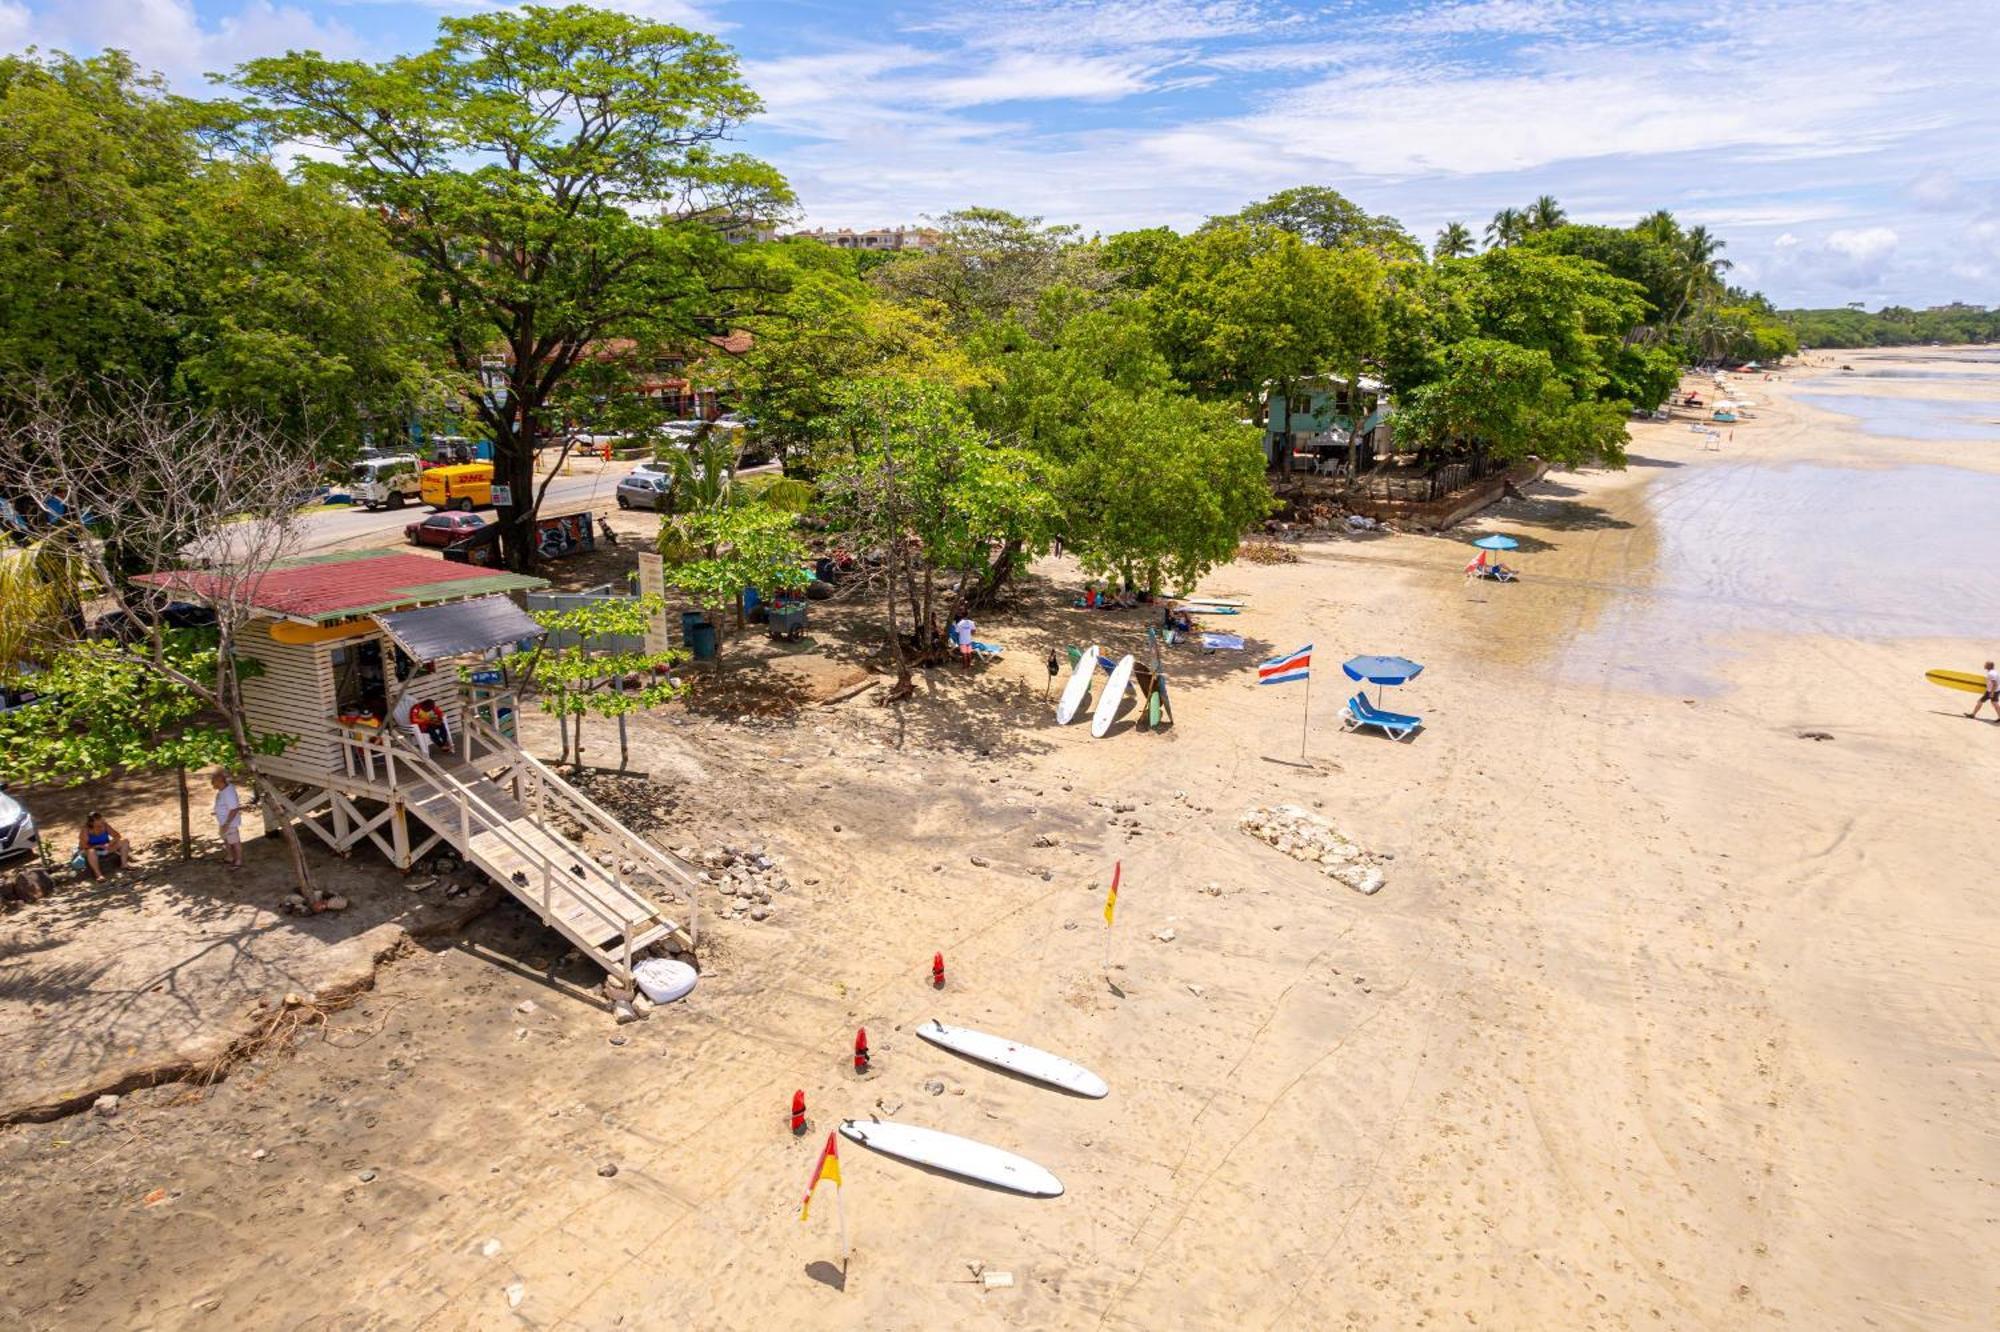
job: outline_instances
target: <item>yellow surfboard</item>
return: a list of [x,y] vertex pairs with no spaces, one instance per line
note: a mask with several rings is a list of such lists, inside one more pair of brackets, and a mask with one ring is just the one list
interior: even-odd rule
[[1948,688],[1964,691],[1983,694],[1987,687],[1985,675],[1977,673],[1935,669],[1926,672],[1925,678],[1931,683]]

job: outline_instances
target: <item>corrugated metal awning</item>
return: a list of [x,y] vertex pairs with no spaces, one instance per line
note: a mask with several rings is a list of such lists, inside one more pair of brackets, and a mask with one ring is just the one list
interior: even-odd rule
[[507,597],[495,595],[372,617],[409,657],[417,661],[432,661],[463,654],[486,651],[499,646],[542,635],[543,629]]

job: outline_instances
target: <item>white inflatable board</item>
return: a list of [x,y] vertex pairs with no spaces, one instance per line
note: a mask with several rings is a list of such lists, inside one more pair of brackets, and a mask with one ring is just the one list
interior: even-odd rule
[[1066,725],[1072,721],[1081,707],[1089,689],[1091,680],[1097,668],[1098,650],[1097,645],[1093,645],[1072,665],[1072,674],[1061,696],[1057,713],[1058,725]]
[[1068,1059],[985,1032],[943,1024],[935,1019],[917,1027],[916,1034],[934,1044],[977,1061],[1086,1097],[1101,1098],[1108,1094],[1108,1085],[1098,1076]]
[[1102,738],[1109,730],[1123,701],[1135,668],[1135,659],[1130,653],[1118,662],[1100,699],[1092,723],[1091,734],[1096,738]]
[[693,966],[679,960],[662,958],[649,958],[633,966],[633,979],[649,1000],[656,1004],[664,1004],[684,998],[695,986],[698,976]]
[[1055,1197],[1065,1192],[1061,1181],[1048,1170],[1027,1159],[983,1143],[919,1126],[887,1122],[844,1120],[839,1130],[842,1135],[874,1150],[911,1163],[1032,1196]]

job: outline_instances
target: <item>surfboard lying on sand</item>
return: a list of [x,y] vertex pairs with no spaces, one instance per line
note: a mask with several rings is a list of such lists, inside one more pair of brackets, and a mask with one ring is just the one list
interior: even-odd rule
[[1102,738],[1111,727],[1122,704],[1136,665],[1135,659],[1130,653],[1119,660],[1101,696],[1092,721],[1091,733],[1094,738]]
[[1061,696],[1057,713],[1058,725],[1067,725],[1076,715],[1082,705],[1097,665],[1098,647],[1093,645],[1072,664],[1071,676]]
[[1056,1197],[1065,1192],[1061,1181],[1045,1168],[1020,1156],[977,1141],[912,1125],[874,1121],[844,1120],[838,1131],[844,1136],[871,1149],[914,1164],[1031,1196]]
[[915,1029],[917,1035],[936,1045],[969,1058],[1081,1096],[1100,1099],[1108,1094],[1108,1085],[1098,1076],[1068,1059],[985,1032],[946,1025],[934,1019]]
[[1987,690],[1986,680],[1983,674],[1939,669],[1934,669],[1926,672],[1925,677],[1930,683],[1957,690],[1982,694]]

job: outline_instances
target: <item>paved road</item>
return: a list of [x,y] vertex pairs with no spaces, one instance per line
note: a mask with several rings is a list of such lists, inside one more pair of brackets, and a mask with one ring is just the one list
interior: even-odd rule
[[[383,544],[400,539],[402,529],[432,512],[428,506],[412,504],[399,511],[385,510],[372,513],[360,508],[332,510],[307,516],[302,522],[304,537],[301,550],[308,553]],[[543,514],[558,514],[586,510],[609,510],[615,507],[614,489],[618,480],[632,469],[634,462],[576,462],[571,476],[558,476],[549,487],[542,504]],[[492,522],[492,510],[481,515]]]

